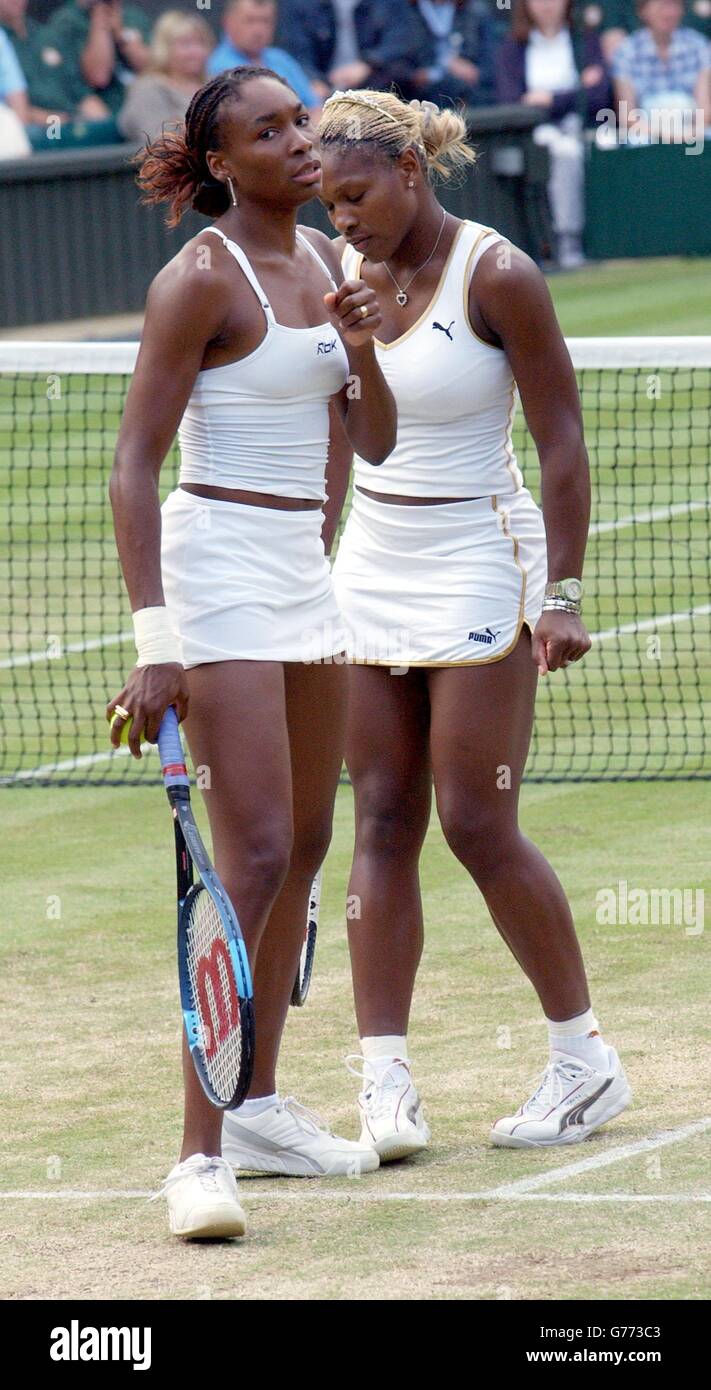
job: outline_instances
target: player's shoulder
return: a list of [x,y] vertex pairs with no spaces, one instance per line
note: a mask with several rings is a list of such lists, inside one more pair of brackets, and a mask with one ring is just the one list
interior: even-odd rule
[[339,281],[343,278],[341,262],[342,249],[345,244],[344,238],[340,237],[333,239],[318,229],[305,225],[299,225],[298,230],[311,244],[328,266],[335,279]]
[[523,295],[545,283],[541,270],[529,255],[503,237],[499,237],[493,244],[484,250],[476,266],[470,288],[478,296],[483,292],[504,295]]
[[204,230],[184,244],[172,259],[164,265],[154,278],[149,288],[147,306],[150,310],[170,312],[171,316],[184,312],[205,311],[214,306],[224,306],[226,287],[233,296],[236,282],[226,259],[220,252],[221,242]]
[[550,303],[550,297],[546,280],[537,264],[524,251],[502,238],[483,252],[473,274],[469,289],[469,304],[470,316],[475,317],[477,309],[498,333],[507,325],[511,327],[518,321],[530,323],[532,317],[547,316]]

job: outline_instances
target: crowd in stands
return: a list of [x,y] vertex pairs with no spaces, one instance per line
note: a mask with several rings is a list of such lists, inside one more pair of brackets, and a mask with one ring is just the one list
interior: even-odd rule
[[221,0],[209,10],[198,10],[187,1],[153,20],[134,0],[63,0],[43,24],[28,14],[28,0],[0,0],[0,160],[79,143],[105,143],[122,139],[141,143],[182,118],[193,93],[212,75],[243,63],[260,64],[281,73],[316,116],[333,89],[395,86],[403,96],[471,107],[519,103],[546,113],[533,138],[548,148],[551,162],[550,198],[561,263],[573,266],[579,260],[583,219],[583,131],[595,128],[599,112],[617,110],[617,122],[628,122],[636,108],[700,111],[703,126],[711,126],[711,0],[601,0],[588,4],[565,0]]

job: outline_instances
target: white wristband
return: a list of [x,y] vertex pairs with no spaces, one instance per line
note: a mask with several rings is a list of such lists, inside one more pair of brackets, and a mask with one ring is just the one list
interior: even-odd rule
[[170,624],[167,607],[163,606],[141,608],[132,614],[137,654],[137,668],[155,664],[174,663],[181,664],[178,641]]

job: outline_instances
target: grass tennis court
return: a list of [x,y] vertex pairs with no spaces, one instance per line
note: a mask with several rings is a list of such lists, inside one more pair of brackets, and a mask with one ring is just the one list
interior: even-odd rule
[[[355,1182],[245,1178],[240,1185],[250,1227],[246,1241],[215,1247],[182,1246],[169,1237],[163,1204],[145,1204],[174,1160],[180,1125],[179,1024],[174,958],[173,859],[168,809],[160,786],[4,789],[0,793],[8,890],[0,943],[5,990],[4,1115],[0,1186],[0,1297],[428,1299],[698,1299],[708,1296],[708,1136],[701,1124],[709,1115],[708,934],[677,923],[597,922],[597,893],[606,888],[708,889],[707,787],[701,781],[526,785],[522,824],[552,861],[570,896],[588,961],[594,1004],[609,1040],[619,1048],[635,1093],[634,1106],[585,1145],[548,1153],[493,1150],[486,1141],[490,1122],[524,1097],[546,1058],[545,1031],[534,996],[506,952],[474,888],[432,824],[422,860],[427,938],[411,1029],[412,1052],[434,1139],[428,1153]],[[279,1087],[320,1111],[347,1137],[356,1137],[355,1084],[339,1060],[355,1043],[343,909],[352,841],[352,792],[342,786],[327,867],[316,970],[309,1003],[289,1020]],[[81,596],[91,636],[121,630],[121,609],[107,607],[98,555],[87,544],[87,519],[98,523],[104,480],[95,471],[90,492],[84,491],[85,459],[70,455],[78,423],[66,414],[66,430],[51,437],[74,475],[69,505],[72,563],[68,568],[31,528],[10,601],[16,625],[12,648],[30,652],[58,628],[65,641]],[[666,611],[652,597],[690,608],[708,603],[708,519],[701,510],[600,534],[591,544],[590,587],[615,568],[616,582],[597,583],[600,628]],[[551,281],[567,334],[696,333],[707,330],[702,294],[710,263],[669,261],[597,268]],[[627,496],[602,438],[598,458],[609,496],[596,518],[603,524],[633,511],[674,505],[682,456],[687,499],[707,496],[707,435],[682,443],[663,410],[648,463],[667,457],[667,469]],[[688,624],[671,662],[644,676],[667,691],[658,715],[658,749],[680,723],[698,739],[704,714],[700,680],[709,673],[708,620]],[[592,652],[586,662],[588,690],[614,689],[627,654],[639,670],[644,648],[632,634]],[[96,674],[121,667],[120,651],[109,647],[68,656],[78,699]],[[102,718],[90,705],[84,723],[59,749],[73,757]],[[28,699],[46,665],[3,669]],[[8,499],[20,529],[28,480],[13,473]],[[643,438],[649,403],[637,397],[626,426]],[[50,475],[35,454],[31,487],[45,497]],[[50,733],[60,722],[56,697],[46,711]],[[640,681],[637,713],[648,716],[648,695]],[[552,717],[543,693],[538,724]]]
[[[45,1199],[0,1199],[3,1253],[0,1297],[227,1298],[696,1299],[708,1294],[708,1144],[702,1132],[509,1198],[455,1199],[539,1176],[695,1122],[708,1114],[709,1041],[704,966],[708,935],[687,935],[683,925],[598,925],[595,894],[621,880],[647,887],[702,887],[704,787],[619,785],[526,787],[523,820],[567,885],[591,968],[593,1000],[610,1040],[620,1048],[635,1092],[635,1106],[586,1144],[542,1154],[489,1148],[488,1124],[512,1102],[517,1105],[544,1060],[546,1037],[534,996],[502,946],[478,895],[432,825],[423,860],[427,940],[411,1031],[413,1054],[434,1137],[428,1153],[358,1180],[243,1179],[241,1187],[250,1226],[245,1241],[210,1249],[181,1245],[169,1237],[162,1202],[148,1207],[144,1198],[62,1199],[61,1191],[154,1190],[172,1161],[181,1121],[169,814],[161,789],[42,789],[0,793],[13,916],[2,931],[5,1001],[3,1190],[51,1193]],[[352,830],[352,797],[345,786],[339,793],[335,837],[327,862],[321,936],[311,997],[303,1011],[291,1011],[280,1074],[280,1087],[322,1112],[347,1137],[356,1137],[355,1089],[339,1059],[355,1045],[343,912]],[[143,1072],[133,1072],[137,1051],[145,1056]]]

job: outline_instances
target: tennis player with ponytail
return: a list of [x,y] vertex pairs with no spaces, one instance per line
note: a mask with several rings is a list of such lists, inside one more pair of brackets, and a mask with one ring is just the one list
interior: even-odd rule
[[[491,229],[447,214],[432,189],[432,173],[447,176],[473,162],[463,118],[428,103],[405,103],[389,92],[337,92],[325,104],[319,130],[324,202],[337,232],[345,275],[362,278],[377,293],[382,319],[375,351],[398,408],[398,441],[383,467],[375,471],[356,449],[353,503],[333,568],[337,595],[349,634],[350,688],[346,759],[355,792],[356,840],[349,893],[360,898],[361,916],[349,928],[361,1056],[355,1059],[362,1078],[362,1137],[386,1161],[423,1149],[430,1135],[411,1073],[407,1040],[408,1016],[424,936],[418,862],[429,820],[432,788],[447,843],[479,887],[502,937],[535,989],[548,1025],[551,1058],[539,1086],[517,1112],[495,1122],[490,1134],[495,1145],[520,1146],[567,1144],[584,1138],[625,1108],[631,1095],[616,1051],[604,1043],[592,1012],[583,963],[566,896],[550,865],[518,829],[517,807],[532,725],[537,678],[582,658],[591,645],[581,618],[582,572],[589,517],[589,474],[575,377],[543,277],[534,264]],[[542,514],[524,485],[510,439],[516,386],[539,454],[542,478]],[[345,442],[340,452],[341,496],[332,498],[331,527],[346,484],[351,459]]]
[[[184,1236],[235,1236],[245,1230],[232,1167],[305,1175],[354,1173],[379,1166],[372,1147],[334,1137],[309,1110],[277,1094],[274,1069],[300,954],[308,894],[327,847],[343,749],[345,702],[344,638],[322,537],[330,411],[351,446],[373,466],[385,460],[397,437],[394,404],[371,343],[380,318],[374,291],[359,280],[345,281],[329,238],[295,226],[299,207],[320,191],[320,169],[308,113],[288,85],[268,70],[243,67],[211,80],[190,102],[183,131],[166,133],[141,152],[139,182],[149,202],[169,202],[173,225],[190,206],[217,220],[185,245],[157,276],[149,290],[142,341],[118,440],[111,490],[118,548],[134,616],[138,663],[107,712],[122,711],[110,735],[117,746],[126,715],[132,717],[129,745],[138,758],[142,736],[154,742],[166,707],[177,706],[195,765],[202,768],[217,872],[237,913],[250,955],[255,988],[256,1048],[251,1097],[225,1117],[207,1101],[184,1045],[185,1123],[182,1152],[165,1185],[172,1232]],[[159,508],[158,476],[177,429],[181,454],[180,485]],[[359,392],[346,389],[351,374],[359,377]]]

